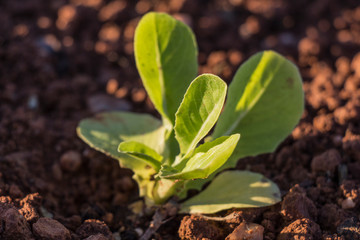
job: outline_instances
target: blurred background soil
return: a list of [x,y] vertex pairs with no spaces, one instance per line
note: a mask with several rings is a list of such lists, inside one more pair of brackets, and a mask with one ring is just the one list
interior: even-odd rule
[[130,210],[142,207],[138,200],[136,183],[131,179],[131,170],[119,168],[117,162],[91,149],[76,136],[75,128],[81,119],[105,110],[122,110],[157,114],[147,96],[135,67],[133,52],[134,30],[141,16],[149,11],[167,12],[191,26],[196,35],[199,48],[200,73],[215,73],[229,83],[240,64],[253,54],[261,50],[270,49],[276,50],[296,63],[303,77],[306,97],[306,108],[301,121],[284,143],[273,153],[239,161],[237,169],[246,169],[264,174],[278,184],[283,195],[283,201],[275,206],[256,210],[231,211],[217,215],[222,216],[233,213],[235,217],[223,222],[209,220],[196,216],[178,216],[164,224],[154,236],[156,239],[232,239],[237,234],[250,234],[241,222],[253,223],[257,233],[263,231],[263,239],[360,239],[360,4],[358,0],[302,0],[296,1],[274,0],[142,0],[138,1],[122,0],[1,0],[0,8],[0,239],[137,239],[149,226],[152,214],[136,215]]

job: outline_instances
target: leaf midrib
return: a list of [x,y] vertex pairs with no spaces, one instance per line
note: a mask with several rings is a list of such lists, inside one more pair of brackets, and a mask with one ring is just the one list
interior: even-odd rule
[[165,116],[169,117],[168,114],[166,97],[165,92],[164,78],[164,74],[162,66],[161,59],[160,48],[158,38],[158,31],[156,21],[156,15],[154,15],[153,21],[155,32],[155,46],[156,60],[156,64],[158,69],[159,75],[159,81],[161,92],[162,99],[162,103],[163,111]]
[[[228,135],[232,134],[234,130],[238,127],[242,119],[244,119],[247,115],[253,108],[256,105],[263,95],[266,89],[268,88],[272,81],[270,81],[274,76],[275,75],[273,72],[277,71],[283,63],[282,61],[278,66],[271,74],[267,79],[267,80],[262,88],[251,103],[247,106],[249,106],[246,110],[242,112],[234,122],[223,135]],[[255,73],[262,61],[266,61],[262,59],[259,63],[254,71]],[[265,68],[266,66],[262,67]]]
[[[193,139],[189,145],[189,146],[186,152],[185,153],[183,158],[185,158],[189,157],[188,155],[190,154],[195,147],[196,143],[197,142],[199,141],[198,137],[200,136],[203,130],[209,121],[210,118],[216,113],[215,110],[216,109],[219,107],[219,102],[218,102],[214,105],[213,109],[210,114],[208,114],[205,120],[201,126],[198,132]],[[205,110],[208,112],[210,112],[207,109]],[[219,117],[220,113],[220,111],[218,114]],[[221,100],[220,102],[222,102]]]

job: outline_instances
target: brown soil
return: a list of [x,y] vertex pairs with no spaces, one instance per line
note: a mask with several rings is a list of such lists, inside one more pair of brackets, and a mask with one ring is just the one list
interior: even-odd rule
[[235,236],[245,236],[249,239],[260,239],[259,234],[263,231],[263,239],[360,239],[360,8],[358,0],[318,0],[314,1],[254,0],[173,0],[169,1],[153,0],[132,1],[128,0],[31,0],[0,0],[0,225],[0,239],[137,239],[149,227],[152,212],[141,216],[131,213],[130,206],[139,205],[136,184],[131,178],[131,170],[119,168],[117,162],[91,149],[76,136],[75,129],[79,120],[102,110],[128,110],[156,114],[143,88],[135,67],[133,52],[133,33],[139,17],[149,10],[166,11],[189,24],[195,32],[199,47],[200,72],[210,72],[219,75],[228,82],[240,64],[255,52],[271,48],[290,58],[298,65],[304,80],[306,99],[306,110],[300,123],[275,153],[241,160],[236,167],[262,173],[277,183],[283,194],[283,203],[265,209],[230,211],[215,215],[219,218],[229,214],[234,217],[219,222],[198,216],[177,216],[166,222],[153,237],[157,239],[190,239],[231,239]]

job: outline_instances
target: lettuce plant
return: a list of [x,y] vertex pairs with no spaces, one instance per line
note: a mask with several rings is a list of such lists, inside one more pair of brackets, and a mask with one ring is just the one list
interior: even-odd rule
[[[272,51],[259,52],[240,66],[227,90],[227,84],[217,76],[210,74],[204,74],[197,77],[198,66],[197,61],[197,44],[191,29],[183,23],[164,13],[148,13],[140,21],[136,30],[134,43],[136,64],[147,93],[161,117],[161,121],[149,115],[125,112],[106,112],[80,122],[77,131],[79,136],[92,147],[118,160],[123,167],[130,168],[134,173],[133,177],[139,185],[140,195],[145,198],[148,204],[161,205],[174,195],[180,200],[185,199],[189,189],[201,190],[204,184],[212,180],[208,187],[199,194],[182,203],[181,212],[190,212],[211,213],[230,208],[253,207],[267,206],[280,201],[279,190],[276,185],[262,175],[245,171],[231,171],[219,172],[227,168],[233,168],[240,158],[274,151],[281,141],[288,136],[300,119],[304,106],[304,100],[301,77],[296,66],[280,55]],[[223,108],[227,91],[226,104]]]

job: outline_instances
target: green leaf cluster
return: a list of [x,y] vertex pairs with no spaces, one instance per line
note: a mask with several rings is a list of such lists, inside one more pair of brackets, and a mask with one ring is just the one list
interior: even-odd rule
[[[258,207],[274,204],[280,200],[279,190],[275,184],[261,175],[244,171],[229,171],[218,174],[222,169],[234,167],[238,159],[274,151],[281,141],[288,136],[300,119],[304,106],[304,100],[301,77],[295,65],[280,55],[272,51],[259,52],[253,56],[238,69],[228,89],[226,83],[217,76],[210,74],[197,75],[197,47],[195,38],[190,28],[183,23],[164,13],[148,13],[140,21],[136,29],[134,42],[136,64],[145,88],[155,107],[161,115],[161,121],[149,115],[123,112],[112,112],[102,113],[92,118],[81,120],[77,130],[79,136],[92,147],[118,160],[122,166],[132,169],[134,173],[134,179],[138,182],[141,196],[145,197],[148,204],[161,204],[174,195],[184,200],[189,189],[201,189],[204,184],[215,177],[212,183],[201,193],[183,203],[181,211],[210,213],[234,207]],[[224,106],[227,92],[228,96]]]

